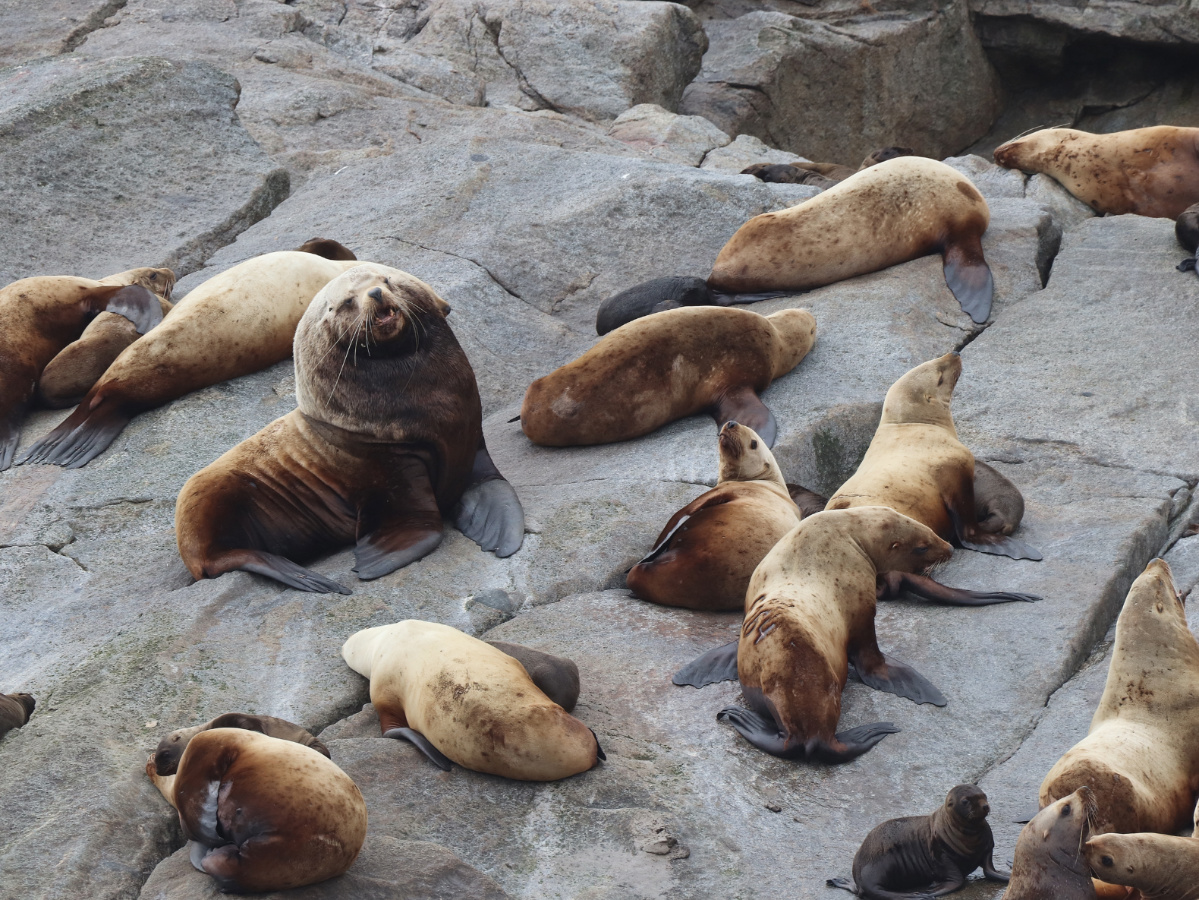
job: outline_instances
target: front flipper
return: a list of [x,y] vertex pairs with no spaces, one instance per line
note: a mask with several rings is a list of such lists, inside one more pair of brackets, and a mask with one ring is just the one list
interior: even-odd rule
[[738,646],[739,641],[733,641],[707,652],[681,669],[672,678],[673,683],[680,686],[689,685],[700,688],[709,684],[725,681],[738,680],[737,662]]
[[1189,271],[1194,272],[1199,276],[1199,251],[1196,251],[1196,256],[1184,259],[1177,267],[1177,271],[1185,272]]
[[452,767],[452,762],[445,756],[422,734],[408,727],[400,727],[391,729],[384,733],[383,737],[387,738],[407,740],[417,747],[426,757],[442,770],[449,771]]
[[27,403],[20,403],[5,417],[0,420],[0,472],[8,469],[12,464],[16,449],[20,441],[21,433],[21,426],[26,409]]
[[237,564],[229,566],[221,571],[237,569],[268,577],[296,590],[318,593],[336,593],[348,595],[352,592],[342,585],[276,554],[253,550],[232,551],[241,557]]
[[947,285],[958,301],[963,311],[977,324],[985,323],[990,315],[994,289],[993,278],[982,252],[980,236],[976,236],[971,239],[960,238],[946,246],[944,252],[944,275]]
[[872,653],[859,653],[854,655],[851,661],[861,681],[869,687],[909,699],[919,704],[932,704],[940,707],[948,704],[940,691],[925,678],[906,664],[878,652],[875,660]]
[[800,485],[787,483],[786,487],[792,500],[800,510],[802,519],[824,510],[828,503],[828,499]]
[[359,540],[354,551],[356,565],[353,569],[361,580],[372,580],[391,573],[422,558],[435,550],[442,541],[443,533],[440,517],[433,521],[427,512],[418,512],[409,517],[397,516]]
[[[983,533],[975,526],[967,526],[962,515],[952,503],[948,503],[947,507],[958,543],[964,548],[995,555],[1007,556],[1014,559],[1042,560],[1043,556],[1037,549],[1024,542],[1001,533]],[[973,513],[973,497],[970,498],[970,507]]]
[[1018,592],[984,592],[953,588],[942,584],[928,577],[897,571],[889,571],[880,575],[877,599],[881,601],[894,599],[901,593],[906,591],[931,601],[960,606],[980,606],[1011,602],[1034,602],[1044,599],[1037,595]]
[[523,544],[525,525],[523,508],[513,487],[501,475],[491,459],[482,437],[471,474],[471,483],[463,494],[455,511],[455,524],[462,533],[475,542],[485,551],[494,551],[497,557],[506,558],[517,552]]
[[138,285],[131,285],[122,288],[110,298],[104,306],[104,310],[122,316],[133,323],[138,333],[144,335],[163,320],[162,306],[158,298],[149,291]]
[[719,398],[710,413],[720,428],[728,421],[736,421],[752,429],[769,447],[773,447],[777,434],[777,426],[773,414],[762,402],[752,387],[748,385],[728,388]]

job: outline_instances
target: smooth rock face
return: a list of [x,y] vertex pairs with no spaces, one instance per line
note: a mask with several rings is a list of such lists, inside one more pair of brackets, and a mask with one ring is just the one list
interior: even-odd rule
[[730,138],[702,116],[680,116],[653,104],[639,104],[622,113],[613,123],[608,132],[610,136],[656,159],[688,165],[699,166],[711,150],[730,144]]

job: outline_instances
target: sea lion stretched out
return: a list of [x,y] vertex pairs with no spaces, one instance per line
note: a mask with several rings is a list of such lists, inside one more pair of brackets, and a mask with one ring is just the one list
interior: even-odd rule
[[483,439],[481,405],[473,370],[445,318],[450,308],[427,284],[402,271],[375,264],[360,264],[333,280],[316,295],[295,332],[295,362],[298,409],[266,426],[193,476],[179,493],[176,510],[177,541],[182,559],[195,578],[212,578],[237,569],[264,575],[299,590],[350,593],[345,587],[294,563],[353,543],[358,577],[365,580],[381,577],[431,553],[442,542],[444,517],[454,515],[460,531],[501,558],[515,553],[523,543],[524,517],[517,495],[492,464]]
[[604,756],[592,731],[541,692],[520,662],[490,645],[437,622],[408,621],[362,630],[350,637],[342,648],[342,656],[353,670],[370,679],[370,694],[384,737],[410,740],[436,764],[448,771],[451,761],[472,770],[520,780],[551,781],[588,771]]
[[1119,834],[1115,833],[1101,834],[1090,838],[1085,844],[1084,851],[1093,874],[1106,885],[1119,885],[1136,890],[1130,895],[1138,900],[1199,900],[1199,831],[1190,838],[1151,833]]
[[1182,271],[1193,271],[1199,276],[1199,221],[1199,202],[1188,208],[1177,218],[1175,229],[1176,236],[1180,244],[1193,255],[1179,264],[1178,269]]
[[699,307],[676,309],[632,322],[606,335],[578,359],[533,382],[526,391],[520,417],[522,429],[532,442],[546,446],[575,446],[622,441],[645,435],[672,421],[701,412],[709,412],[720,426],[733,419],[755,430],[770,447],[776,436],[774,417],[757,396],[774,380],[792,370],[807,354],[815,342],[816,322],[808,310],[788,309],[766,316],[740,309]]
[[852,880],[840,878],[829,879],[826,885],[845,889],[867,900],[914,900],[951,893],[965,886],[968,875],[981,866],[986,879],[1006,883],[1011,876],[996,869],[993,861],[994,839],[986,818],[991,810],[985,793],[974,784],[962,784],[951,789],[943,803],[930,815],[891,819],[877,826],[869,833],[854,857]]
[[858,169],[833,163],[819,163],[798,161],[782,164],[757,163],[743,169],[740,174],[749,174],[769,183],[810,184],[824,189],[847,179],[857,172],[891,159],[914,155],[910,148],[888,146],[874,151],[865,158]]
[[0,739],[10,731],[23,727],[29,720],[36,706],[36,702],[33,696],[27,693],[15,693],[10,695],[0,694]]
[[1086,737],[1063,755],[1043,780],[1038,798],[1044,807],[1084,784],[1094,792],[1098,806],[1097,831],[1174,833],[1191,823],[1199,784],[1199,660],[1199,643],[1189,630],[1182,601],[1178,597],[1167,562],[1155,558],[1132,585],[1118,619],[1105,689]]
[[1175,219],[1189,206],[1199,202],[1199,129],[1164,125],[1105,134],[1095,134],[1067,128],[1043,129],[1002,144],[994,152],[994,159],[1000,166],[1049,175],[1063,185],[1069,192],[1100,214],[1115,215],[1133,213],[1145,216]]
[[1094,794],[1084,786],[1042,810],[1023,828],[1017,840],[1011,876],[1004,900],[1095,900],[1096,892],[1082,847],[1095,829],[1096,804]]

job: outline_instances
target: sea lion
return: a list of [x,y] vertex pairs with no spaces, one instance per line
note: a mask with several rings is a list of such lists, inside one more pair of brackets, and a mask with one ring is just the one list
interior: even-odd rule
[[0,472],[10,467],[20,435],[20,425],[43,369],[66,346],[80,336],[88,322],[99,313],[107,310],[125,317],[143,334],[161,320],[161,307],[153,294],[138,285],[107,284],[94,280],[69,276],[44,276],[18,280],[0,290]]
[[1040,784],[1039,803],[1044,807],[1084,784],[1094,792],[1098,807],[1096,832],[1140,832],[1175,833],[1192,821],[1199,781],[1199,704],[1199,643],[1188,628],[1183,603],[1177,594],[1168,563],[1155,558],[1133,583],[1118,619],[1105,689],[1086,737],[1063,755]]
[[15,693],[10,695],[0,694],[0,739],[10,731],[23,727],[29,720],[36,706],[36,702],[33,696],[27,693]]
[[229,712],[200,725],[175,730],[162,739],[150,759],[158,776],[168,776],[176,773],[180,759],[189,743],[197,734],[217,728],[239,728],[265,734],[271,737],[295,742],[315,750],[326,757],[330,756],[328,748],[310,733],[298,725],[277,717]]
[[1187,207],[1199,201],[1199,128],[1158,126],[1104,134],[1094,134],[1068,128],[1043,129],[1001,144],[993,153],[997,164],[1030,173],[1043,173],[1059,181],[1070,193],[1100,214],[1115,215],[1133,213],[1145,216],[1176,219]]
[[1193,255],[1182,261],[1177,268],[1181,271],[1192,271],[1199,275],[1199,234],[1199,203],[1190,206],[1176,219],[1175,232],[1177,239],[1182,246]]
[[949,559],[953,548],[925,526],[886,507],[867,507],[818,514],[804,519],[776,545],[754,571],[746,596],[746,612],[737,649],[737,670],[743,695],[752,708],[728,707],[717,718],[727,720],[753,745],[773,755],[833,764],[846,762],[864,753],[896,729],[891,723],[875,723],[836,733],[850,663],[867,686],[920,702],[945,706],[943,694],[913,669],[881,653],[875,636],[876,586],[879,573],[894,570],[917,572]]
[[21,462],[50,463],[78,469],[106,449],[136,414],[163,405],[194,390],[263,369],[290,356],[296,326],[313,298],[331,279],[359,263],[351,261],[332,261],[308,252],[278,251],[249,259],[202,283],[181,300],[157,329],[122,352],[67,419],[32,446]]
[[353,670],[370,679],[370,698],[378,713],[384,737],[409,739],[437,765],[448,770],[451,760],[468,769],[520,780],[553,781],[589,770],[604,756],[592,731],[539,691],[521,663],[492,646],[442,624],[408,620],[391,625],[365,629],[351,636],[342,647],[342,656]]
[[1089,838],[1083,849],[1093,874],[1103,882],[1137,889],[1132,896],[1142,900],[1199,900],[1199,838],[1149,833],[1122,834],[1108,833]]
[[704,610],[744,610],[746,591],[755,568],[782,537],[800,523],[801,512],[791,497],[774,456],[754,431],[731,420],[721,429],[718,440],[720,459],[718,485],[677,512],[666,524],[649,554],[629,571],[626,584],[636,597],[665,605]]
[[974,784],[962,784],[951,789],[942,805],[930,815],[891,819],[872,829],[854,856],[852,880],[839,878],[829,879],[826,885],[843,888],[867,900],[912,900],[951,893],[966,885],[967,876],[982,866],[985,879],[1007,883],[1010,875],[996,869],[993,861],[994,839],[986,819],[990,809],[985,793]]
[[963,174],[938,161],[912,156],[891,159],[857,172],[835,186],[789,209],[757,215],[744,224],[721,249],[707,282],[710,288],[728,293],[807,290],[892,266],[935,252],[943,253],[945,280],[964,310],[978,324],[986,321],[990,313],[994,283],[982,252],[981,239],[991,218],[985,199]]
[[1088,864],[1082,848],[1094,829],[1095,799],[1090,789],[1084,786],[1042,810],[1022,829],[1018,838],[1010,881],[1003,900],[1095,900],[1096,895]]
[[488,639],[487,643],[521,663],[535,685],[552,701],[560,706],[567,712],[571,712],[576,706],[580,691],[578,666],[571,660],[518,644]]
[[847,174],[841,178],[830,177],[800,163],[788,164],[767,164],[761,163],[749,166],[740,173],[751,175],[766,183],[803,184],[817,187],[823,190],[832,186],[854,171],[845,167],[835,167],[839,169],[844,168]]
[[911,148],[895,146],[888,146],[874,151],[866,157],[860,165],[859,170],[868,168],[874,165],[893,159],[905,156],[912,156],[916,155]]
[[766,316],[740,309],[698,307],[669,310],[625,325],[606,335],[581,357],[534,381],[524,395],[520,418],[524,433],[535,443],[546,446],[574,446],[622,441],[645,435],[674,420],[706,411],[721,425],[733,418],[753,429],[772,447],[777,431],[773,415],[762,403],[757,394],[797,365],[814,345],[816,324],[808,310],[788,309]]
[[[1021,559],[1042,560],[1040,552],[1009,535],[1019,524],[1024,504],[1014,486],[993,469],[982,482],[976,482],[974,456],[958,439],[950,409],[954,389],[962,370],[961,356],[955,351],[915,367],[895,382],[886,394],[880,424],[856,473],[831,497],[827,509],[843,509],[865,505],[888,505],[926,525],[942,537],[970,549]],[[997,491],[995,498],[977,501],[975,487]],[[989,512],[981,523],[976,517],[980,509]]]
[[356,261],[357,257],[351,250],[335,240],[322,238],[314,238],[307,241],[298,248],[299,251],[311,253],[333,261]]
[[523,542],[524,520],[518,497],[493,464],[483,441],[481,405],[473,370],[445,319],[449,306],[427,284],[400,270],[373,264],[360,264],[334,279],[316,295],[295,332],[295,363],[298,409],[266,426],[190,478],[177,497],[176,528],[180,555],[195,579],[210,578],[237,569],[264,575],[300,590],[350,593],[344,586],[298,566],[291,558],[308,559],[348,544],[355,544],[356,573],[363,581],[383,576],[432,552],[441,543],[444,517],[455,513],[459,530],[501,558],[516,552]]
[[217,728],[197,734],[187,746],[174,777],[173,796],[184,835],[192,842],[192,865],[213,877],[221,891],[239,893],[279,891],[320,882],[344,873],[358,856],[367,832],[367,808],[355,783],[331,760],[303,745],[239,728]]

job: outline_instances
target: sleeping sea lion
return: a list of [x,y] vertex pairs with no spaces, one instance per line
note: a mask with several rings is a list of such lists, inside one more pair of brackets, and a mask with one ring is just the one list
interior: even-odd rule
[[1086,842],[1084,851],[1093,874],[1104,883],[1124,886],[1137,890],[1132,896],[1140,900],[1199,900],[1199,838],[1150,833],[1122,834],[1110,833],[1092,837]]
[[609,333],[579,358],[534,381],[525,392],[520,418],[523,431],[534,443],[546,446],[574,446],[622,441],[645,435],[672,421],[706,411],[721,425],[733,419],[755,430],[770,447],[777,435],[774,417],[757,396],[775,380],[793,369],[809,352],[815,341],[816,321],[806,309],[788,309],[766,316],[740,309],[701,307],[674,309],[632,322]]
[[743,169],[740,174],[749,174],[766,183],[805,184],[825,190],[855,171],[846,167],[833,167],[839,170],[844,168],[846,175],[836,178],[821,173],[814,168],[816,164],[789,163],[785,164],[772,164],[758,163]]
[[472,770],[520,780],[553,781],[586,771],[604,758],[593,731],[539,691],[522,665],[496,648],[446,625],[411,620],[364,630],[352,635],[342,647],[342,656],[353,670],[370,679],[370,698],[378,713],[384,737],[409,739],[437,765],[448,771],[451,761]]
[[1175,219],[1189,206],[1199,202],[1199,129],[1164,125],[1105,134],[1095,134],[1067,128],[1044,129],[1002,144],[994,152],[994,159],[1000,166],[1049,175],[1063,185],[1070,193],[1102,215],[1134,214]]
[[1022,829],[1018,838],[1010,881],[1003,900],[1095,900],[1096,894],[1083,846],[1094,830],[1095,798],[1090,789],[1084,786],[1042,810]]
[[450,308],[427,284],[397,269],[361,263],[330,282],[314,299],[295,333],[296,410],[266,426],[189,479],[177,497],[176,535],[181,556],[194,578],[211,578],[238,569],[267,576],[299,590],[350,593],[345,587],[293,563],[354,543],[355,571],[363,581],[381,577],[431,553],[442,542],[444,517],[454,515],[461,532],[502,558],[517,552],[523,541],[524,515],[517,496],[492,463],[484,442],[480,400],[473,370],[445,318]]
[[1176,236],[1180,244],[1193,255],[1184,260],[1177,268],[1181,271],[1193,271],[1199,276],[1199,221],[1199,202],[1188,208],[1177,218],[1175,229]]
[[189,743],[197,734],[217,728],[238,728],[258,732],[278,739],[292,741],[313,749],[325,756],[330,757],[329,749],[310,733],[298,725],[277,717],[228,712],[203,724],[173,731],[161,740],[151,758],[156,773],[161,777],[176,774],[180,759]]
[[0,694],[0,739],[10,731],[23,727],[29,720],[36,706],[36,702],[33,696],[27,693],[15,693],[10,695]]
[[1039,799],[1043,807],[1085,784],[1094,792],[1098,807],[1096,831],[1175,833],[1192,821],[1199,784],[1199,715],[1199,643],[1188,629],[1184,606],[1175,589],[1169,566],[1161,559],[1153,559],[1131,587],[1119,617],[1105,689],[1087,735],[1055,764],[1041,784]]

